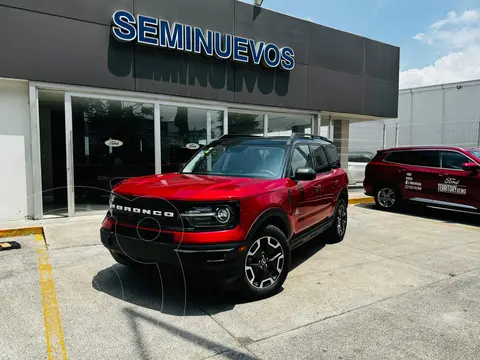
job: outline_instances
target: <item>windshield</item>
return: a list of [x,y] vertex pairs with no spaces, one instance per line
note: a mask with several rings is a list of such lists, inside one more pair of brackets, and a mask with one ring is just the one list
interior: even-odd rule
[[476,157],[480,159],[480,149],[477,149],[473,150],[467,151],[471,154]]
[[259,145],[250,145],[221,143],[213,146],[208,146],[197,154],[183,169],[181,173],[213,175],[264,178],[279,178],[282,172],[285,156],[285,146]]

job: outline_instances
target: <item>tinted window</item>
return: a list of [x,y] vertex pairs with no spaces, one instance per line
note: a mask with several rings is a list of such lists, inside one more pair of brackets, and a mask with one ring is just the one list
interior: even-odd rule
[[397,151],[390,153],[385,159],[385,161],[387,161],[402,164],[410,164],[409,156],[410,152],[402,151]]
[[440,167],[439,156],[439,152],[437,151],[412,151],[410,154],[410,164],[412,165],[428,167]]
[[429,167],[439,167],[440,164],[439,159],[439,151],[434,151],[429,150],[427,151],[396,151],[391,153],[387,156],[385,160],[391,162],[408,165],[420,166]]
[[307,167],[313,168],[312,162],[310,154],[310,149],[308,145],[298,145],[300,146],[296,146],[293,152],[291,166],[291,175],[292,177],[295,173],[297,169]]
[[327,154],[330,164],[334,164],[338,166],[340,165],[340,161],[338,153],[335,146],[333,145],[329,145],[325,147],[325,150]]
[[464,155],[460,153],[451,151],[442,151],[441,154],[441,166],[442,168],[451,169],[456,169],[461,170],[464,163],[470,162],[470,160]]
[[316,171],[318,173],[319,173],[331,170],[330,169],[329,163],[326,155],[324,150],[322,146],[312,146],[313,151],[313,155],[315,159]]

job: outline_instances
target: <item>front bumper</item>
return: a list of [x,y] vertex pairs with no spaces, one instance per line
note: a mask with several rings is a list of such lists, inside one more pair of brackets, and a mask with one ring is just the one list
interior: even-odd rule
[[187,244],[165,243],[143,240],[139,238],[121,235],[105,228],[101,228],[100,232],[102,244],[111,251],[128,257],[141,263],[148,264],[154,264],[154,263],[181,268],[187,276],[203,280],[207,280],[208,283],[219,284],[224,284],[230,282],[239,278],[243,274],[246,251],[240,251],[240,248],[246,244],[243,242],[210,245],[204,244],[199,245]]

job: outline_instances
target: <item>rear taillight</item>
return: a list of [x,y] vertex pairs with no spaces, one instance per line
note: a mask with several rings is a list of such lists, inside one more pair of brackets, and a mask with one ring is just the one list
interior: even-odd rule
[[102,223],[102,228],[107,229],[105,230],[110,230],[114,227],[115,223],[116,222],[112,219],[106,216]]

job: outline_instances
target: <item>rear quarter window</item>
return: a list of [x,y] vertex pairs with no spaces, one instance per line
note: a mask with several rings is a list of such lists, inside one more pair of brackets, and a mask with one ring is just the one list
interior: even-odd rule
[[409,159],[409,152],[403,151],[394,151],[396,152],[392,152],[385,157],[384,161],[402,164],[410,164]]
[[336,147],[333,145],[328,145],[326,146],[325,147],[325,151],[327,155],[328,161],[329,159],[330,164],[340,166],[340,160]]

